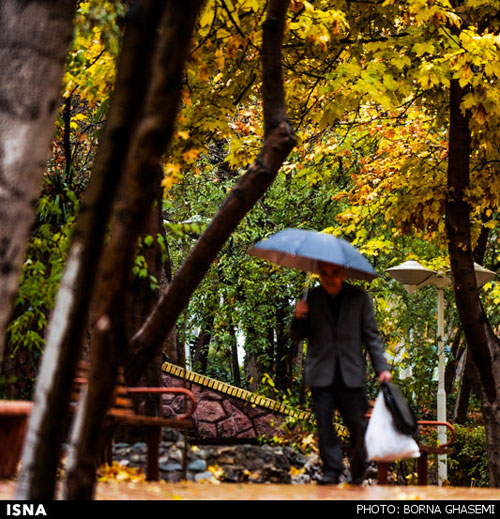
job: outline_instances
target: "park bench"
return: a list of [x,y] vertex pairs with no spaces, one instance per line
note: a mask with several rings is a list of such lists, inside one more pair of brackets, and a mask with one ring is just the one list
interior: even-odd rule
[[[433,446],[420,444],[417,437],[417,442],[421,456],[417,459],[417,485],[424,486],[428,484],[428,458],[430,454],[449,454],[453,452],[451,448],[456,436],[456,431],[450,423],[446,422],[422,420],[423,421],[417,421],[420,427],[433,427],[444,426],[448,428],[451,434],[451,438],[446,442],[448,443]],[[377,480],[378,484],[383,485],[387,484],[388,476],[388,469],[389,463],[383,462],[377,462]]]
[[28,419],[31,413],[33,403],[29,401],[22,401],[0,400],[0,478],[10,478],[15,475],[20,458]]
[[[159,451],[162,427],[183,429],[185,432],[195,424],[192,418],[197,402],[192,392],[184,388],[148,387],[126,387],[123,381],[123,375],[120,373],[118,382],[115,387],[113,403],[107,414],[108,424],[112,431],[119,425],[144,427],[146,432],[147,459],[146,464],[146,476],[149,481],[159,481]],[[31,413],[33,404],[31,401],[12,401],[0,400],[0,468],[0,478],[10,478],[15,476],[21,453],[28,419]],[[190,409],[183,414],[170,418],[165,418],[158,416],[149,416],[136,413],[133,407],[131,396],[135,394],[164,394],[166,393],[182,395],[191,402]],[[83,360],[78,366],[77,374],[74,380],[71,402],[71,408],[75,410],[82,386],[87,383],[89,364]],[[183,463],[184,474],[186,470],[187,448],[187,434],[185,434]],[[110,453],[112,437],[110,437],[106,450]],[[110,454],[108,454],[108,461],[110,461]]]
[[[140,427],[145,429],[147,450],[146,477],[148,481],[159,481],[159,452],[162,428],[175,428],[184,430],[183,472],[186,473],[187,448],[187,430],[193,427],[194,423],[192,416],[196,408],[197,403],[194,394],[189,390],[184,388],[160,387],[125,387],[123,372],[119,371],[118,382],[115,387],[113,403],[107,414],[108,424],[113,432],[119,426],[125,426]],[[190,408],[183,414],[172,417],[150,416],[137,413],[134,409],[131,395],[159,395],[168,393],[182,395],[191,402]],[[72,400],[76,404],[82,385],[86,383],[90,364],[84,360],[79,363]],[[112,435],[108,440],[105,450],[107,454],[107,461],[111,461],[111,449]]]
[[[450,454],[454,451],[451,447],[455,440],[456,436],[456,432],[454,428],[449,422],[445,422],[432,420],[417,420],[419,427],[434,427],[443,426],[447,427],[451,434],[451,438],[446,443],[433,446],[420,444],[417,437],[416,439],[420,455],[417,459],[417,484],[420,486],[426,486],[428,483],[428,459],[430,454],[436,455],[443,454]],[[386,485],[388,480],[388,468],[390,463],[386,462],[377,462],[377,483],[381,485]],[[369,420],[371,416],[371,412],[374,405],[374,401],[369,401],[369,409],[365,416]]]

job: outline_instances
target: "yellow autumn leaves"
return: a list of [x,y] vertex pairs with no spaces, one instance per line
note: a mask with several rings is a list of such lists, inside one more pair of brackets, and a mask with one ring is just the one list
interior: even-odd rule
[[[98,483],[108,483],[112,482],[125,483],[146,483],[146,476],[141,469],[134,467],[129,467],[113,461],[111,465],[106,463],[99,468],[97,473]],[[207,467],[207,471],[211,473],[211,479],[201,479],[199,483],[205,483],[218,484],[225,479],[224,469],[218,465]],[[260,481],[261,476],[259,472],[253,472],[245,469],[242,474],[249,482],[256,481]],[[290,476],[297,476],[305,473],[305,468],[290,467]]]
[[137,483],[146,481],[146,476],[141,470],[123,465],[119,464],[118,462],[114,461],[111,465],[105,464],[99,468],[97,475],[99,483],[112,481]]
[[119,33],[116,23],[117,18],[124,14],[125,7],[116,2],[104,2],[97,0],[88,0],[79,3],[75,17],[75,33],[72,45],[67,59],[66,70],[63,80],[63,97],[67,97],[73,92],[78,91],[78,95],[89,103],[90,107],[94,107],[98,102],[102,102],[108,98],[113,87],[116,73],[116,58],[119,51]]

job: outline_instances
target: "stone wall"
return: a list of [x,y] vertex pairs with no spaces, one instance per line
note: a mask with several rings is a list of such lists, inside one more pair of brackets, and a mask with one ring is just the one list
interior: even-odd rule
[[[192,391],[197,401],[197,406],[194,415],[195,426],[189,433],[190,437],[203,440],[253,439],[263,436],[269,438],[280,434],[279,425],[283,423],[286,415],[295,415],[301,418],[310,418],[309,414],[291,409],[277,402],[198,374],[165,362],[162,367],[163,375],[163,386],[168,387],[184,387]],[[162,416],[169,417],[184,413],[185,405],[190,405],[190,401],[181,395],[165,394],[162,398]]]

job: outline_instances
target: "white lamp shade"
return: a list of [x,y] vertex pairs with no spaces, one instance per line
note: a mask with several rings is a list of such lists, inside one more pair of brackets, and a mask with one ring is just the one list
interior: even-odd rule
[[[476,281],[477,286],[480,287],[489,281],[493,279],[496,275],[496,273],[474,262],[474,266]],[[446,273],[451,276],[451,270]]]
[[436,273],[431,269],[425,267],[418,262],[413,260],[409,260],[397,266],[386,269],[386,272],[399,282],[405,285],[413,285],[418,286]]

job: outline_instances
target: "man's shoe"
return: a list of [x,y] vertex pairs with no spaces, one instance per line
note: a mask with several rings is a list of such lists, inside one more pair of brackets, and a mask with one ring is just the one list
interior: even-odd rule
[[338,484],[340,479],[340,475],[335,473],[334,474],[330,474],[326,473],[318,482],[318,484],[323,485],[336,485]]
[[368,470],[368,466],[364,465],[366,466],[361,466],[354,467],[354,472],[351,476],[349,481],[348,482],[353,485],[361,485],[364,481],[366,479]]
[[364,473],[363,475],[359,476],[352,477],[349,482],[350,484],[355,485],[362,485],[362,484],[365,479]]

